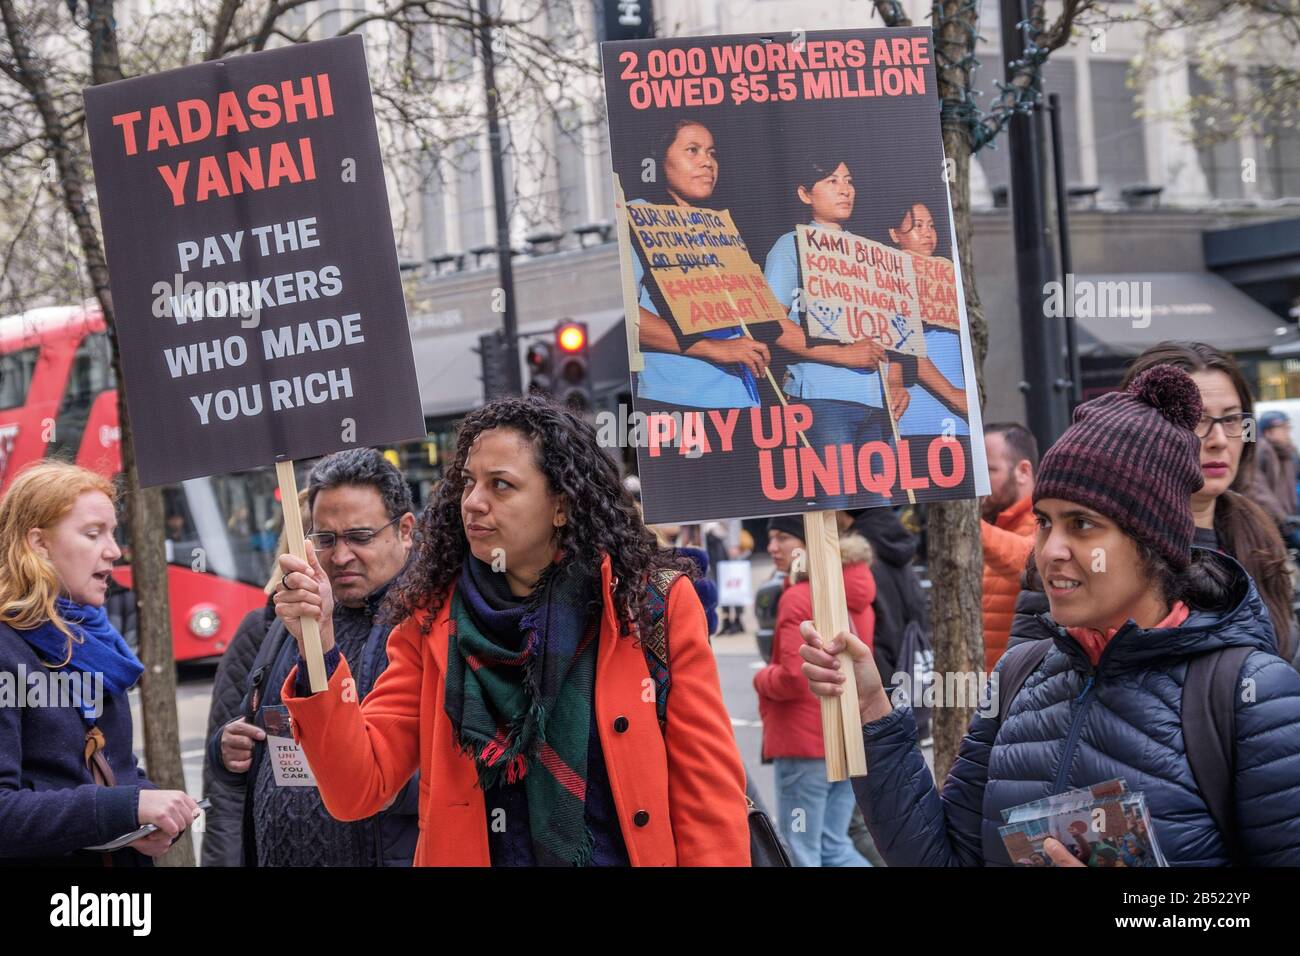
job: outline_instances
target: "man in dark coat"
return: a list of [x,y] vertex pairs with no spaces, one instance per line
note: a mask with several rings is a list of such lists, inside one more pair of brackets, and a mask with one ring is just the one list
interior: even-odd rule
[[[230,722],[240,716],[250,674],[266,637],[275,621],[273,601],[269,600],[263,607],[254,609],[247,614],[223,654],[214,680],[207,732],[209,740]],[[203,792],[211,804],[205,815],[205,830],[201,838],[201,866],[240,866],[243,858],[242,828],[246,791],[244,774],[235,781],[227,780],[228,775],[217,775],[212,754],[209,750],[205,755],[202,778]]]
[[[214,732],[209,739],[208,758],[216,779],[245,786],[242,864],[256,866],[410,866],[418,834],[418,775],[411,779],[389,807],[364,821],[342,822],[329,815],[315,786],[291,785],[278,777],[268,755],[267,736],[289,737],[287,714],[279,692],[298,658],[297,645],[278,619],[271,627],[252,666],[238,716]],[[389,586],[405,565],[412,546],[415,520],[408,486],[400,473],[377,450],[353,449],[325,457],[311,471],[307,490],[312,529],[308,540],[329,577],[335,596],[334,625],[336,642],[355,666],[357,699],[364,699],[388,664],[386,647],[389,627],[378,620],[378,609]]]
[[892,675],[906,667],[899,662],[899,653],[906,625],[915,620],[925,631],[927,615],[925,595],[913,563],[918,545],[918,537],[907,531],[891,507],[861,510],[853,516],[852,531],[866,539],[874,549],[875,559],[871,569],[877,586],[877,595],[872,607],[875,613],[875,633],[873,652],[881,675]]

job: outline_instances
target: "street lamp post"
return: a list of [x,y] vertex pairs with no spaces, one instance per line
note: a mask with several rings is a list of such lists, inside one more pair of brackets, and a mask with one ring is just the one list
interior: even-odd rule
[[[1028,113],[1017,112],[1008,122],[1009,188],[1015,256],[1017,296],[1022,344],[1026,422],[1042,449],[1048,447],[1068,426],[1068,399],[1062,365],[1062,351],[1059,325],[1047,319],[1043,307],[1046,284],[1055,277],[1047,202],[1043,111],[1036,109]],[[1025,56],[1025,33],[1020,24],[1028,18],[1024,0],[1000,0],[1002,46],[1006,79],[1009,84],[1013,78],[1010,64]]]
[[499,120],[499,92],[496,86],[489,0],[478,0],[479,26],[478,34],[483,62],[483,78],[485,90],[497,238],[496,243],[499,283],[504,301],[502,323],[503,347],[506,355],[505,370],[511,394],[518,395],[523,392],[518,357],[517,316],[515,306],[511,245],[504,175],[503,153]]

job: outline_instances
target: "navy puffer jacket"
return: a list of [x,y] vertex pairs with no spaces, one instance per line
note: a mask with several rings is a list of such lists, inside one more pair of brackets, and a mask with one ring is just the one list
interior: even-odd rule
[[1180,628],[1142,630],[1130,621],[1108,643],[1096,669],[1076,642],[1045,616],[1056,643],[1013,701],[1001,729],[995,712],[975,715],[940,796],[917,746],[913,713],[905,706],[863,727],[869,775],[854,780],[857,797],[878,848],[890,866],[967,866],[1011,864],[997,831],[1003,809],[1073,788],[1122,777],[1131,791],[1144,791],[1160,846],[1170,865],[1217,866],[1230,864],[1224,842],[1197,789],[1187,758],[1179,711],[1189,658],[1225,646],[1252,646],[1240,675],[1246,689],[1236,704],[1236,820],[1245,864],[1300,866],[1300,675],[1275,653],[1275,639],[1260,597],[1247,573],[1230,557],[1213,555],[1229,565],[1236,578],[1228,611],[1194,610]]

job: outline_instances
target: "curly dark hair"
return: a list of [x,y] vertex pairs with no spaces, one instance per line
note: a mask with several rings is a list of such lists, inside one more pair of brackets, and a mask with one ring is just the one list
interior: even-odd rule
[[496,428],[513,429],[532,441],[550,492],[563,496],[568,505],[567,522],[557,529],[564,571],[576,569],[590,577],[598,576],[602,556],[609,555],[616,584],[612,600],[619,613],[620,632],[625,635],[649,623],[645,587],[652,570],[671,568],[696,577],[699,571],[693,561],[659,546],[654,534],[645,526],[611,459],[599,445],[594,428],[567,408],[538,396],[495,400],[465,417],[458,428],[455,456],[417,525],[421,535],[413,558],[388,592],[382,616],[392,624],[419,612],[428,612],[421,629],[427,634],[466,558],[468,547],[461,514],[462,474],[471,446],[481,433]]

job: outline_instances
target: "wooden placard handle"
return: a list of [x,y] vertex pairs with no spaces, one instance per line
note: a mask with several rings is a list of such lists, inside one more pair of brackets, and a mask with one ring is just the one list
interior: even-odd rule
[[[887,358],[880,363],[879,370],[883,400],[887,416],[890,422],[896,454],[900,456],[903,452],[900,443],[900,434],[897,421],[893,412],[889,397],[888,379],[890,364]],[[909,504],[916,505],[915,490],[908,488],[907,493]],[[899,466],[895,472],[901,476],[902,470]]]
[[[290,553],[301,560],[308,561],[293,460],[276,462],[276,470],[279,487],[287,546]],[[301,621],[303,632],[303,654],[308,672],[310,687],[313,693],[324,692],[328,685],[323,658],[318,621],[304,617]]]
[[639,293],[633,275],[633,258],[636,254],[633,247],[625,195],[618,174],[613,174],[613,183],[615,202],[615,214],[622,280],[622,291],[627,332],[629,372],[641,372],[644,368],[644,358],[639,345],[640,305]]
[[[850,629],[840,552],[836,512],[832,510],[804,514],[805,537],[815,626],[825,641]],[[849,677],[839,698],[820,698],[823,733],[828,781],[833,782],[866,775],[867,771],[858,699],[851,658],[846,650],[839,657],[841,668]]]

